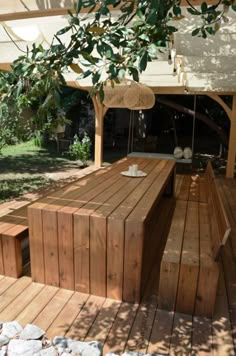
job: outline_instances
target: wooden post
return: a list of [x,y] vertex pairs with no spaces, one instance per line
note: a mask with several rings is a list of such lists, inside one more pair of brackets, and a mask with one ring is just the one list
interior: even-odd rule
[[95,166],[100,167],[102,166],[103,158],[103,129],[104,117],[108,109],[101,103],[99,98],[97,95],[92,97],[95,113],[95,141],[94,156],[94,160]]
[[226,176],[228,178],[234,178],[234,173],[236,154],[236,95],[233,96],[233,101],[231,117],[230,134],[229,138],[228,155],[227,163]]

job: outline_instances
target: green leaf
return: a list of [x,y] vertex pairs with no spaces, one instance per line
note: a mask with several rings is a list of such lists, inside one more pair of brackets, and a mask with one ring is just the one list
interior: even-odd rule
[[214,35],[215,34],[215,30],[211,27],[206,27],[206,30],[209,34]]
[[201,11],[200,13],[198,10],[191,8],[187,8],[187,10],[190,14],[195,16],[196,15],[201,15]]
[[192,36],[197,36],[199,34],[200,30],[200,28],[198,28],[192,31]]
[[144,33],[143,33],[138,37],[141,39],[148,42],[150,41],[150,39],[148,35]]
[[78,0],[74,1],[74,9],[77,15],[78,15],[82,7],[83,1],[84,0]]
[[82,75],[81,78],[85,78],[91,75],[92,73],[92,71],[90,70],[85,71]]
[[71,26],[66,26],[66,27],[60,30],[55,34],[58,36],[59,36],[71,30]]
[[117,75],[117,69],[114,64],[111,64],[109,67],[109,71],[112,75],[114,77],[118,76]]
[[101,73],[100,72],[96,72],[92,77],[92,81],[93,85],[97,84],[101,76]]
[[139,64],[139,69],[140,71],[144,71],[146,69],[148,60],[148,52],[144,52],[144,53],[140,59]]
[[201,5],[201,10],[204,15],[207,11],[208,7],[206,2],[203,2]]
[[233,5],[231,6],[232,10],[236,12],[236,5]]
[[70,24],[73,25],[78,25],[79,26],[80,25],[80,21],[78,17],[74,16],[72,16],[70,20]]
[[175,5],[173,8],[173,12],[175,16],[179,17],[181,14],[181,8],[180,7]]
[[139,80],[139,73],[137,69],[135,67],[129,66],[128,69],[134,80],[138,82]]

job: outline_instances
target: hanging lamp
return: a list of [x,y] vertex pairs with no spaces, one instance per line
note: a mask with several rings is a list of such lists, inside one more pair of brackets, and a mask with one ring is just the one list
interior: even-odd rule
[[153,92],[150,88],[143,84],[130,80],[124,80],[119,84],[113,86],[109,85],[104,86],[104,105],[110,108],[127,108],[131,110],[142,110],[149,109],[153,107],[155,103],[155,96]]

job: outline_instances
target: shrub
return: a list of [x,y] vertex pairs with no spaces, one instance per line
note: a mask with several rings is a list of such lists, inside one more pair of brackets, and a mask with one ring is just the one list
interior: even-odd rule
[[87,162],[90,156],[91,145],[91,141],[89,137],[86,132],[85,132],[82,140],[79,139],[78,135],[75,135],[74,138],[73,142],[69,147],[69,155],[70,159],[75,160],[80,160],[84,166],[87,165]]

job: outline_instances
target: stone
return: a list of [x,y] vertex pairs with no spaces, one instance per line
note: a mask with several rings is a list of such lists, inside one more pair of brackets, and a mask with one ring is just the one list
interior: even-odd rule
[[68,345],[68,339],[66,337],[60,336],[55,336],[53,339],[53,345],[58,345],[62,346],[66,348]]
[[2,335],[9,337],[7,338],[12,338],[14,337],[23,330],[22,326],[16,321],[13,321],[9,322],[3,323],[2,330]]
[[9,340],[10,339],[6,336],[2,335],[0,335],[0,347],[2,347],[4,345],[8,344]]
[[68,340],[68,347],[70,350],[71,351],[75,353],[81,353],[81,356],[101,356],[102,354],[102,344],[96,341],[86,342],[76,341],[69,339]]
[[131,352],[129,351],[124,353],[123,352],[122,356],[145,356],[145,354],[138,352]]
[[39,356],[57,356],[58,354],[54,347],[52,345],[51,347],[44,349],[39,352]]
[[36,340],[41,338],[45,333],[45,331],[44,331],[35,325],[31,324],[27,324],[23,330],[20,334],[20,339],[27,340]]
[[27,356],[31,356],[31,355],[39,353],[42,349],[42,345],[41,341],[37,340],[29,340],[15,339],[11,339],[8,346],[8,356],[23,356],[21,355]]

